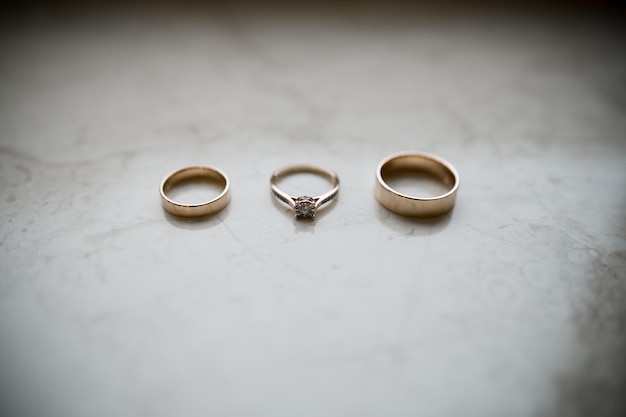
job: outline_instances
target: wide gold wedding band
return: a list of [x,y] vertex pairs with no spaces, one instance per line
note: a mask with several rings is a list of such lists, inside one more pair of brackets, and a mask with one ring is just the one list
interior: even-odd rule
[[[230,182],[226,174],[218,168],[207,166],[192,166],[175,171],[166,176],[163,180],[160,187],[161,202],[164,209],[171,214],[183,217],[198,217],[207,216],[218,212],[226,207],[230,200]],[[194,180],[201,181],[209,181],[222,187],[221,193],[216,197],[207,201],[195,204],[186,204],[177,202],[168,197],[167,194],[172,188],[181,183]]]
[[[377,169],[377,180],[375,192],[376,199],[382,206],[395,213],[405,216],[429,218],[442,215],[451,210],[454,206],[459,185],[459,176],[455,168],[448,162],[432,154],[419,152],[402,152],[389,156],[381,161]],[[386,181],[390,176],[399,175],[406,172],[417,173],[423,173],[434,177],[445,185],[448,191],[441,195],[433,197],[421,197],[404,194],[390,187]]]

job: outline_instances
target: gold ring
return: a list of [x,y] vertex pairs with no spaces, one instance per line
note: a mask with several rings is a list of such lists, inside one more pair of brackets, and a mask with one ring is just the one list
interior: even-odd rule
[[[389,156],[381,161],[377,169],[377,181],[375,195],[378,202],[387,209],[401,215],[415,217],[434,217],[444,214],[453,208],[459,186],[459,176],[455,168],[448,162],[443,159],[431,154],[418,152],[403,152]],[[390,187],[384,180],[393,174],[401,174],[407,172],[425,173],[435,177],[447,187],[448,191],[442,195],[431,197],[419,197],[407,195],[399,192]]]
[[[295,218],[299,220],[305,219],[314,220],[318,208],[332,200],[337,195],[339,188],[339,179],[335,172],[324,168],[312,165],[294,165],[278,170],[271,175],[270,183],[273,194],[280,200],[290,206],[294,211]],[[310,173],[322,176],[330,181],[333,187],[330,191],[316,197],[305,196],[295,197],[288,194],[278,188],[277,184],[282,178],[297,173]]]
[[[160,187],[161,202],[164,209],[171,214],[183,217],[199,217],[214,214],[218,212],[227,206],[230,200],[230,182],[226,174],[222,171],[216,168],[207,166],[192,166],[175,171],[166,176],[163,180]],[[215,183],[223,187],[221,193],[215,198],[205,202],[194,204],[185,204],[174,201],[166,195],[174,187],[182,182],[194,180],[207,180]]]

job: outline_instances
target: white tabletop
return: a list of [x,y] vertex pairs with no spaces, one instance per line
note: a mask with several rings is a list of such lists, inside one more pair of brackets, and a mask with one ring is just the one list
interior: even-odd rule
[[[1,40],[0,149],[0,398],[12,415],[45,416],[516,416],[615,415],[623,406],[625,335],[626,213],[626,56],[617,25],[608,20],[492,18],[481,19],[357,18],[317,15],[229,15],[201,16],[116,16],[29,20],[6,30]],[[462,177],[456,207],[451,215],[435,221],[416,221],[390,214],[374,200],[375,167],[383,157],[401,150],[428,151],[449,160]],[[198,223],[167,217],[160,206],[158,186],[168,171],[195,164],[214,165],[227,172],[232,182],[232,202],[222,213]],[[341,179],[340,197],[311,223],[299,222],[270,195],[268,178],[275,169],[294,163],[313,163],[335,170]]]

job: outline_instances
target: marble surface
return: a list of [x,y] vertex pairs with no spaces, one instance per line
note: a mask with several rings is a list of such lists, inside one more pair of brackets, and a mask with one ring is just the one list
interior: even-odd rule
[[[418,16],[349,18],[340,14],[338,15],[116,15],[28,19],[3,28],[0,88],[0,410],[12,416],[455,416],[617,416],[625,410],[626,182],[626,57],[620,21],[579,17],[523,18],[508,17],[423,19]],[[412,149],[436,153],[453,163],[462,175],[455,212],[437,221],[418,222],[398,217],[382,209],[373,198],[375,168],[380,159],[393,152]],[[191,164],[211,164],[226,170],[232,182],[232,201],[226,210],[204,222],[187,222],[166,216],[159,205],[158,185],[167,172]],[[268,176],[280,166],[298,162],[319,164],[336,170],[342,181],[339,199],[312,224],[299,223],[270,197]]]

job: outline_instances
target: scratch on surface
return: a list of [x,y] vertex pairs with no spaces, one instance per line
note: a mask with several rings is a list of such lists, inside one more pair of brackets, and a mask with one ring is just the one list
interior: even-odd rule
[[375,212],[367,209],[362,208],[362,207],[349,204],[346,203],[338,199],[335,199],[336,203],[344,206],[349,207],[353,209],[359,210],[366,213],[374,215],[376,214]]
[[32,175],[30,170],[25,166],[20,163],[19,163],[16,165],[16,169],[24,173],[25,177],[25,182],[30,182],[32,179]]
[[261,259],[258,254],[249,247],[246,243],[236,236],[236,235],[228,225],[224,222],[222,218],[216,215],[216,217],[225,228],[236,241],[242,246],[258,260],[260,261]]
[[412,311],[415,303],[413,302],[416,289],[416,282],[420,277],[422,273],[424,264],[430,251],[432,239],[431,240],[432,232],[432,225],[429,225],[428,238],[421,257],[417,266],[416,274],[412,276],[409,282],[409,286],[407,290],[406,301],[403,315],[404,317],[403,323],[399,327],[401,333],[405,334],[409,325]]
[[[295,274],[294,276],[300,276],[305,277],[308,279],[314,280],[316,277],[312,274],[305,270],[302,270],[295,266],[283,260],[280,260],[280,265],[296,273]],[[296,280],[295,282],[295,280],[290,283],[293,285],[298,285]]]
[[[528,250],[529,249],[536,253],[542,253],[533,247],[531,247],[512,241],[506,239],[502,237],[480,230],[468,225],[468,228],[484,236],[490,237],[500,242],[511,245],[524,250]],[[501,228],[503,227],[499,227],[499,229]]]
[[[132,224],[122,227],[110,229],[110,230],[105,232],[92,234],[88,236],[89,241],[98,242],[110,237],[114,237],[119,235],[121,233],[129,231],[140,228],[144,226],[160,222],[160,220],[148,220],[141,222]],[[83,224],[79,225],[75,225],[72,227],[81,227],[88,223],[87,221]],[[54,232],[56,234],[63,231],[62,229]]]
[[12,230],[8,232],[8,233],[4,235],[0,241],[0,246],[3,246],[6,240],[13,234],[15,230]]

